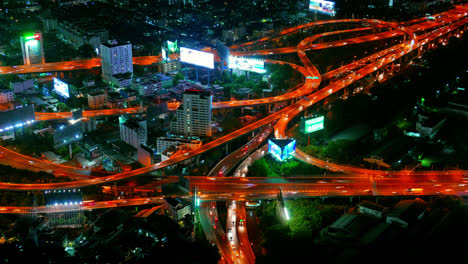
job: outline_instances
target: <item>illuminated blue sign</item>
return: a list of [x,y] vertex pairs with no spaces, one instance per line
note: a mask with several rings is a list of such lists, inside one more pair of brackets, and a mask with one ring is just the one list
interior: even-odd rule
[[69,98],[69,88],[68,84],[62,81],[57,78],[53,78],[54,86],[53,90],[58,94],[63,97],[68,98]]
[[269,140],[268,143],[268,152],[275,158],[280,161],[283,161],[290,157],[295,153],[296,145],[296,140],[294,139],[284,139],[280,140],[276,139],[278,140]]

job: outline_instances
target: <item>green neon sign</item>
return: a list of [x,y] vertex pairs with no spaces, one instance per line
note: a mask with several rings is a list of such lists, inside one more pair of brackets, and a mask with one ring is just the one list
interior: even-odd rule
[[318,117],[310,119],[306,119],[304,122],[304,131],[306,134],[314,132],[319,130],[324,129],[324,116],[319,116],[321,117]]
[[26,36],[24,36],[25,40],[39,40],[40,38],[40,34],[36,33],[35,34]]
[[176,52],[178,47],[177,46],[177,39],[175,42],[167,41],[168,50],[172,52]]

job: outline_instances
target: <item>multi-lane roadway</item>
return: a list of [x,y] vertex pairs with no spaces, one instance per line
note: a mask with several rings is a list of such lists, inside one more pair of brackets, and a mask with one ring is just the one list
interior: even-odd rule
[[[119,180],[126,179],[171,165],[183,160],[191,158],[213,148],[221,145],[244,134],[261,127],[278,119],[277,127],[285,126],[292,116],[296,115],[305,108],[334,93],[387,65],[425,44],[429,41],[444,35],[466,24],[466,13],[460,13],[459,9],[455,9],[452,13],[447,12],[447,16],[441,23],[445,23],[443,27],[439,26],[432,32],[428,32],[419,37],[420,41],[416,42],[414,36],[408,34],[409,38],[406,42],[388,49],[384,52],[379,52],[386,55],[373,56],[373,60],[368,61],[366,65],[360,69],[353,72],[347,76],[308,96],[308,100],[301,100],[265,118],[218,139],[208,143],[197,149],[149,167],[104,177],[67,183],[55,184],[12,184],[6,183],[0,184],[0,189],[9,190],[39,190],[55,188],[75,188],[81,186],[86,186]],[[247,101],[225,102],[225,107],[236,105],[255,105],[267,103],[273,103],[281,100],[297,98],[297,91],[305,91],[309,93],[317,89],[320,82],[320,76],[315,68],[310,62],[305,54],[306,45],[302,42],[298,47],[298,54],[305,66],[291,65],[300,72],[305,75],[306,79],[305,83],[300,87],[290,93],[274,98],[267,98]],[[359,64],[353,63],[348,66],[343,68],[343,73],[348,71]],[[278,136],[279,130],[275,130],[275,135]],[[410,32],[403,28],[399,28],[405,32]]]

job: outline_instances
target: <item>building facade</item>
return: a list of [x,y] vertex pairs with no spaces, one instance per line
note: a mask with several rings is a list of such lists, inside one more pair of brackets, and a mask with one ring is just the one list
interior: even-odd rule
[[175,138],[161,137],[157,139],[157,153],[162,153],[168,148],[172,146],[182,147],[183,148],[194,149],[199,147],[202,145],[202,141],[198,140]]
[[164,74],[166,74],[172,72],[177,72],[181,67],[180,61],[174,60],[170,61],[168,61],[162,62],[158,64],[158,70]]
[[180,198],[165,197],[164,200],[164,206],[167,211],[168,211],[169,217],[170,217],[177,222],[182,221],[186,214],[191,214],[191,207],[190,203]]
[[14,92],[12,90],[8,89],[1,89],[0,92],[0,104],[3,104],[10,103],[14,102]]
[[142,145],[146,145],[147,141],[147,123],[146,119],[141,118],[135,119],[128,119],[123,116],[119,117],[120,129],[120,134],[121,140],[138,149]]
[[102,90],[96,90],[89,93],[88,94],[88,106],[93,109],[98,109],[107,106],[107,93],[106,93]]
[[109,40],[108,43],[101,44],[102,73],[104,80],[108,81],[116,85],[121,86],[127,86],[131,84],[131,79],[133,72],[132,49],[132,45],[129,43],[120,44],[115,40]]
[[170,127],[171,133],[185,136],[186,138],[191,137],[201,137],[199,136],[207,137],[211,136],[212,102],[212,98],[210,92],[193,89],[188,89],[183,94],[183,104],[177,111],[176,116],[176,120],[171,122]]

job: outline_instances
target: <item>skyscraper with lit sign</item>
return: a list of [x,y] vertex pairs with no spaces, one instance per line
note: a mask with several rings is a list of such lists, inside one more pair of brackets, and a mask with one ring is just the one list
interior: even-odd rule
[[42,34],[39,32],[34,32],[36,33],[26,34],[20,37],[23,59],[24,65],[39,64],[45,63],[44,53],[43,51]]

